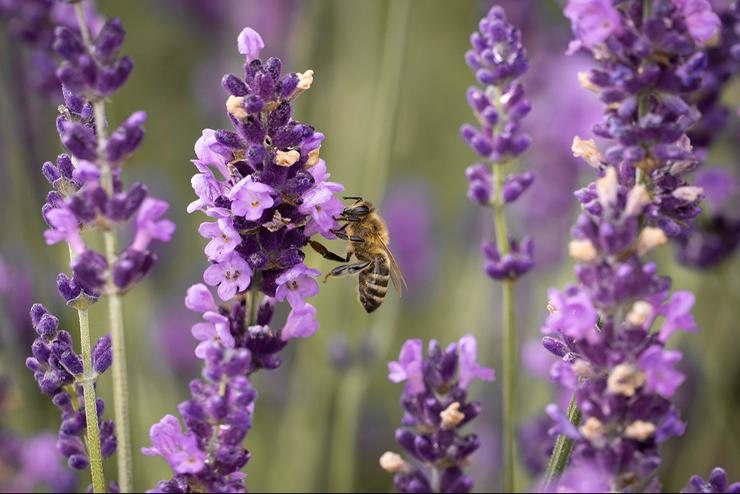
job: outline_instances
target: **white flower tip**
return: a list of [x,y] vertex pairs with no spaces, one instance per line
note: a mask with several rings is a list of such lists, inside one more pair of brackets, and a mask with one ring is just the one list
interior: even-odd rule
[[247,118],[248,114],[246,110],[243,105],[244,98],[230,95],[226,102],[226,110],[236,118],[240,120]]
[[297,90],[304,91],[310,88],[313,82],[314,70],[309,69],[304,72],[298,74],[299,81],[297,86]]
[[616,203],[618,191],[618,179],[616,169],[610,166],[606,170],[605,175],[601,178],[597,180],[596,184],[598,199],[602,206],[607,207],[613,206]]
[[604,428],[603,423],[594,417],[589,417],[584,424],[579,427],[579,432],[597,448],[603,447],[606,443],[606,438],[604,434]]
[[440,411],[441,425],[444,430],[449,430],[454,428],[463,421],[465,417],[464,413],[460,412],[460,402],[454,402],[441,412]]
[[625,209],[625,214],[629,216],[635,216],[640,214],[643,210],[651,201],[650,196],[645,186],[641,184],[637,184],[628,192],[627,201]]
[[258,32],[251,28],[245,27],[238,36],[237,41],[238,52],[245,55],[248,62],[258,58],[262,49],[264,48],[264,41]]
[[291,166],[295,163],[300,159],[300,153],[296,150],[290,150],[286,152],[284,151],[277,151],[275,158],[275,164],[279,166],[287,167]]
[[704,192],[703,187],[691,186],[684,186],[678,188],[674,190],[672,194],[674,198],[685,201],[690,202],[695,201],[703,196]]
[[653,314],[653,308],[650,303],[641,300],[634,303],[626,318],[629,323],[635,326],[642,327]]
[[582,262],[591,262],[595,260],[598,254],[594,246],[591,241],[587,239],[581,240],[571,240],[568,247],[569,249],[569,254],[574,260]]
[[655,227],[645,227],[640,233],[637,242],[636,250],[638,255],[642,256],[657,247],[666,243],[668,239],[662,229]]
[[411,470],[409,464],[405,462],[401,456],[396,453],[387,450],[380,458],[379,463],[382,469],[390,473],[396,473],[400,472],[407,473]]
[[582,71],[577,74],[579,84],[585,89],[591,91],[595,93],[599,93],[599,88],[591,82],[588,71]]
[[581,158],[592,167],[597,168],[602,164],[603,157],[598,148],[595,141],[593,139],[585,140],[581,139],[579,136],[575,136],[572,143],[571,149],[574,157]]
[[607,389],[610,393],[623,395],[629,397],[633,396],[638,388],[639,388],[646,382],[646,374],[632,364],[618,364],[611,372],[608,377],[607,384]]
[[645,421],[637,420],[627,426],[624,431],[624,435],[628,438],[639,441],[645,441],[654,435],[656,431],[656,427],[653,423]]

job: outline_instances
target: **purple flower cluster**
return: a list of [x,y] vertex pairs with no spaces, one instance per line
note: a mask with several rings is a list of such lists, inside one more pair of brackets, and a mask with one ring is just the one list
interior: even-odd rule
[[[678,240],[678,258],[683,264],[699,268],[709,268],[715,266],[733,254],[740,242],[740,220],[731,207],[723,207],[729,196],[738,195],[737,170],[723,172],[720,168],[702,171],[696,178],[697,184],[703,187],[711,210],[697,221],[692,228],[682,233]],[[740,70],[740,4],[736,1],[727,4],[723,10],[718,11],[721,27],[719,44],[707,48],[707,66],[700,86],[691,99],[701,113],[701,118],[688,133],[692,143],[705,156],[712,145],[727,126],[732,112],[721,101],[724,90],[732,79]]]
[[[86,301],[97,300],[110,277],[116,290],[126,291],[151,271],[158,257],[148,248],[152,240],[169,241],[175,229],[173,222],[161,218],[168,208],[167,202],[148,197],[147,186],[137,182],[125,191],[120,177],[120,167],[137,148],[143,139],[145,112],[134,112],[103,142],[97,134],[92,101],[109,96],[127,80],[133,65],[128,57],[118,58],[117,53],[126,35],[118,19],[105,22],[95,40],[93,53],[87,49],[79,32],[71,28],[57,27],[53,47],[64,60],[56,71],[63,84],[64,104],[57,119],[57,127],[62,143],[70,154],[61,154],[54,164],[46,161],[41,171],[53,187],[43,208],[43,216],[50,228],[44,233],[48,244],[66,241],[73,255],[72,268],[73,276],[60,275],[58,282],[60,291],[69,304],[73,304],[83,296]],[[80,232],[92,229],[112,230],[120,228],[134,217],[137,231],[130,245],[120,253],[111,267],[104,256],[85,245]]]
[[[493,176],[504,172],[494,167],[502,167],[523,153],[530,145],[530,138],[522,129],[521,120],[530,112],[530,105],[525,97],[523,85],[518,81],[528,68],[525,50],[521,43],[521,32],[508,22],[502,7],[494,6],[480,22],[478,31],[471,35],[472,49],[466,53],[466,60],[484,89],[474,86],[468,89],[467,98],[477,120],[478,127],[468,124],[461,126],[461,137],[485,161],[467,167],[468,193],[470,200],[480,205],[498,208],[515,201],[530,187],[534,180],[534,175],[530,172],[512,174],[501,180],[495,180]],[[482,244],[486,272],[493,278],[498,280],[519,278],[533,267],[533,242],[527,237],[520,242],[511,238],[499,240],[511,244],[504,246],[487,241]]]
[[[226,106],[234,131],[205,129],[195,145],[197,173],[191,181],[198,198],[188,206],[188,212],[202,211],[213,220],[200,224],[199,233],[209,240],[204,252],[211,263],[203,274],[205,284],[197,284],[188,289],[186,307],[203,315],[203,321],[192,327],[192,334],[199,342],[194,354],[204,361],[203,379],[191,383],[192,398],[178,407],[187,428],[184,433],[171,415],[151,429],[153,448],[144,449],[144,453],[165,456],[175,472],[174,479],[158,483],[158,491],[185,492],[205,486],[209,492],[232,492],[246,489],[240,470],[250,457],[241,444],[251,424],[252,407],[257,393],[250,387],[248,376],[260,369],[276,369],[281,363],[279,353],[291,339],[309,337],[319,328],[315,309],[306,299],[318,294],[317,271],[304,265],[304,249],[312,235],[320,234],[330,238],[344,207],[335,194],[344,188],[339,184],[330,182],[325,163],[318,155],[324,136],[312,127],[291,118],[293,100],[312,85],[313,71],[281,74],[282,64],[278,58],[259,59],[264,44],[258,32],[246,27],[237,38],[238,49],[246,58],[244,79],[233,74],[224,75],[221,83],[229,94]],[[270,326],[277,303],[286,301],[291,310],[280,330]],[[222,303],[217,303],[207,285],[214,287]],[[170,448],[171,437],[178,437],[179,449]]]
[[717,467],[712,470],[709,477],[706,481],[697,475],[692,476],[688,485],[681,490],[681,493],[692,494],[708,494],[731,493],[735,494],[740,493],[740,482],[729,484],[726,473],[724,469]]
[[[571,20],[578,39],[572,47],[587,47],[599,62],[599,67],[581,75],[582,85],[595,92],[607,107],[602,121],[592,128],[597,136],[616,141],[606,150],[604,162],[620,168],[620,174],[634,181],[634,170],[638,170],[643,177],[638,181],[648,183],[652,200],[643,215],[649,223],[661,227],[669,237],[677,237],[700,212],[701,189],[691,186],[681,177],[696,168],[698,163],[686,133],[699,119],[700,113],[687,99],[700,88],[707,64],[707,56],[702,44],[718,33],[719,20],[705,0],[690,1],[653,0],[646,19],[642,0],[624,1],[618,10],[610,0],[571,0],[564,11]],[[575,151],[597,168],[602,156],[595,157],[590,146],[581,146]]]
[[411,458],[411,463],[406,462],[400,455],[387,451],[380,459],[380,465],[384,470],[395,474],[394,482],[399,492],[438,492],[451,493],[470,492],[473,486],[473,479],[462,471],[468,463],[470,455],[481,445],[477,434],[461,435],[460,430],[480,413],[480,402],[467,402],[467,388],[476,379],[494,381],[494,369],[481,367],[477,361],[477,344],[473,335],[467,335],[443,350],[434,339],[429,343],[428,354],[424,358],[422,341],[418,339],[408,340],[402,347],[398,361],[388,363],[390,381],[396,383],[405,382],[401,403],[404,409],[402,427],[396,430],[396,440]]
[[[26,366],[34,373],[34,377],[41,391],[52,398],[52,402],[62,411],[62,419],[56,448],[68,459],[69,466],[74,469],[83,470],[90,464],[84,436],[87,425],[84,407],[80,406],[83,400],[83,388],[81,384],[83,380],[95,380],[110,367],[112,362],[111,341],[109,336],[100,337],[92,351],[93,375],[85,375],[82,358],[74,351],[71,335],[66,331],[59,329],[59,320],[38,303],[31,308],[32,324],[38,335],[32,346],[32,356],[26,359]],[[104,457],[112,456],[117,446],[113,420],[99,422],[101,452]],[[102,399],[96,399],[98,417],[103,416],[104,404]]]
[[[683,355],[664,346],[675,330],[697,331],[691,312],[695,297],[689,292],[670,293],[670,280],[657,274],[657,264],[643,260],[646,254],[686,228],[698,213],[701,189],[689,185],[681,176],[696,165],[686,131],[696,120],[697,111],[684,100],[698,85],[707,57],[697,44],[697,19],[684,18],[686,12],[670,1],[655,0],[644,19],[643,1],[626,1],[617,9],[608,1],[571,0],[566,9],[579,39],[575,45],[589,48],[602,66],[583,77],[583,85],[597,92],[606,106],[604,120],[593,129],[599,136],[616,141],[603,156],[594,141],[574,140],[573,152],[598,170],[600,178],[575,194],[583,209],[572,230],[569,254],[577,261],[576,272],[579,285],[549,292],[550,313],[543,328],[545,348],[562,359],[551,368],[551,377],[563,387],[572,390],[583,420],[573,425],[554,404],[546,410],[556,424],[553,431],[575,440],[570,469],[562,479],[563,485],[582,480],[579,470],[592,471],[609,490],[630,490],[647,483],[660,463],[658,445],[686,429],[670,399],[685,377],[674,367]],[[660,328],[654,328],[657,318],[663,318]],[[608,26],[609,34],[600,32]]]
[[[8,34],[15,40],[29,47],[31,53],[25,68],[31,86],[41,94],[60,96],[60,82],[56,74],[57,56],[53,48],[55,27],[62,26],[76,30],[77,22],[73,4],[52,0],[3,0],[0,4],[0,22],[5,23]],[[84,6],[92,32],[98,32],[103,22],[90,0],[84,0]]]

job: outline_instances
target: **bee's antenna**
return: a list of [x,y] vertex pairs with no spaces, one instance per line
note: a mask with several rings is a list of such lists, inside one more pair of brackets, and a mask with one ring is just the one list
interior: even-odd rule
[[343,199],[346,200],[361,200],[364,199],[360,196],[344,196]]

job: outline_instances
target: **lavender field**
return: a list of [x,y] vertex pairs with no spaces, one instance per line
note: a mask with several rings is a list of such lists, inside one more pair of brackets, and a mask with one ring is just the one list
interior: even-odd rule
[[740,2],[730,0],[0,0],[0,418],[0,492],[635,492],[740,493],[740,274],[740,82]]

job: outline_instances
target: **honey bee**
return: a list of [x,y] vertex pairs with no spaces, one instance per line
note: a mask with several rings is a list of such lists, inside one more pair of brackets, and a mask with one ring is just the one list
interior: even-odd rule
[[[331,277],[342,277],[359,273],[358,280],[359,302],[368,313],[375,311],[382,303],[386,295],[390,278],[399,296],[407,287],[406,282],[394,257],[388,247],[389,239],[387,228],[372,203],[359,197],[344,197],[355,201],[351,206],[347,207],[337,219],[345,223],[338,229],[333,231],[337,237],[347,241],[346,257],[342,257],[330,251],[318,242],[311,240],[310,245],[325,258],[343,263],[330,271],[326,276],[324,281]],[[354,256],[357,262],[350,262]]]

